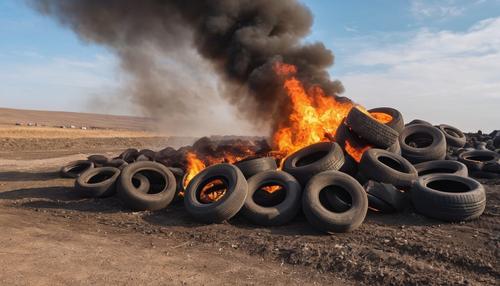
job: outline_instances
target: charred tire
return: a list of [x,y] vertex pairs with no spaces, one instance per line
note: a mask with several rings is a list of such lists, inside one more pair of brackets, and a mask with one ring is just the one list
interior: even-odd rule
[[345,121],[347,126],[349,126],[357,135],[373,145],[380,148],[388,148],[396,142],[398,138],[398,132],[386,125],[377,121],[377,120],[369,115],[364,113],[360,110],[355,107],[350,110],[347,116]]
[[136,173],[132,178],[132,183],[134,187],[136,187],[138,192],[146,194],[149,190],[151,186],[151,185],[148,178],[145,176],[139,173]]
[[80,175],[75,182],[75,189],[84,196],[97,198],[102,197],[108,197],[114,195],[116,192],[116,184],[117,180],[120,175],[120,170],[116,168],[112,167],[100,167],[96,168],[90,169]]
[[[208,223],[219,223],[228,220],[238,213],[244,204],[247,196],[247,191],[248,187],[247,182],[242,172],[236,166],[228,164],[218,164],[206,168],[194,177],[189,183],[186,189],[184,197],[184,202],[187,212],[197,220]],[[221,179],[224,183],[226,187],[226,192],[222,198],[215,202],[206,204],[201,202],[198,197],[201,190],[209,183],[216,179]]]
[[306,185],[310,178],[319,173],[328,170],[339,170],[345,164],[344,155],[341,147],[337,143],[325,142],[320,142],[301,149],[286,158],[283,164],[283,170],[296,178],[302,186]]
[[471,151],[467,151],[463,152],[458,155],[458,160],[463,163],[468,167],[469,171],[482,171],[485,164],[491,164],[498,163],[500,159],[500,155],[495,152],[487,150],[475,150]]
[[61,168],[60,173],[61,176],[65,178],[76,178],[80,176],[81,174],[90,169],[94,168],[94,163],[88,160],[77,160],[79,161],[74,161],[69,163],[65,166]]
[[119,155],[119,157],[128,163],[133,163],[137,158],[140,155],[138,150],[133,148],[131,148],[126,150]]
[[417,124],[406,127],[399,136],[399,142],[401,149],[402,156],[412,163],[418,163],[436,160],[443,160],[446,155],[446,141],[442,132],[438,129],[429,125]]
[[444,124],[442,124],[437,126],[445,136],[446,141],[448,146],[457,148],[461,148],[464,146],[466,142],[466,138],[464,134],[458,129],[454,127]]
[[373,209],[383,213],[390,213],[403,210],[407,204],[407,195],[394,186],[390,184],[381,183],[373,181],[369,181],[364,187],[366,191],[368,196],[369,206]]
[[94,163],[95,167],[101,167],[105,166],[108,162],[109,160],[110,159],[103,155],[92,155],[87,158],[87,159],[92,162]]
[[390,115],[393,119],[389,122],[385,124],[399,133],[404,129],[404,122],[402,114],[397,110],[393,108],[387,107],[380,107],[378,108],[374,108],[367,111],[370,113],[382,113]]
[[263,157],[259,158],[253,158],[239,161],[233,164],[238,167],[247,179],[261,172],[271,170],[276,170],[277,166],[275,158],[271,157]]
[[474,179],[450,174],[432,174],[419,178],[411,192],[412,200],[416,210],[420,213],[426,216],[445,221],[461,221],[473,219],[478,217],[483,213],[486,203],[486,199],[484,187]]
[[174,167],[168,167],[171,172],[173,173],[177,183],[176,188],[175,196],[173,201],[176,202],[180,201],[183,199],[183,195],[184,194],[180,195],[181,191],[183,194],[184,190],[184,182],[186,174],[182,169]]
[[417,178],[417,171],[412,164],[402,157],[401,156],[382,149],[369,149],[363,153],[359,166],[359,171],[366,179],[391,184],[400,187],[410,187]]
[[[166,167],[156,162],[143,161],[134,163],[127,166],[123,169],[119,182],[118,195],[125,205],[135,210],[157,210],[165,208],[170,204],[174,197],[176,189],[176,183],[175,178],[171,171]],[[150,186],[146,192],[142,191],[134,185],[134,180],[138,175],[143,175],[149,180]]]
[[[363,188],[358,182],[348,175],[337,171],[325,171],[314,176],[309,182],[304,190],[302,202],[303,211],[307,219],[314,227],[327,233],[338,232],[346,232],[354,230],[361,225],[366,215],[368,207],[368,202],[367,197]],[[347,192],[351,200],[349,209],[344,211],[333,209],[324,198],[323,193],[331,191],[331,188],[336,188],[335,191],[339,189],[343,192]]]
[[434,161],[430,161],[421,163],[414,165],[414,166],[418,173],[419,177],[424,175],[440,173],[449,174],[453,174],[466,177],[468,176],[468,172],[467,168],[464,164],[457,161],[445,160],[438,160]]
[[[286,172],[273,170],[268,170],[253,176],[248,180],[248,193],[243,207],[241,211],[244,216],[255,224],[269,226],[285,224],[293,220],[300,210],[301,202],[301,196],[302,192],[301,187],[297,180],[292,176]],[[254,200],[254,194],[263,186],[279,185],[283,189],[276,192],[284,192],[285,196],[277,205],[263,206]]]

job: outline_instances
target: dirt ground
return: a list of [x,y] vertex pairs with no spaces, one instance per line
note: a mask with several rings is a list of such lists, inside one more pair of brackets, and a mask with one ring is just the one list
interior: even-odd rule
[[66,162],[94,153],[117,154],[123,147],[156,146],[169,143],[163,139],[123,138],[54,138],[50,139],[10,138],[7,145],[0,135],[0,223],[2,230],[0,237],[0,284],[5,285],[105,285],[156,285],[160,284],[189,285],[251,284],[266,285],[305,285],[309,284],[358,285],[392,284],[397,285],[496,285],[500,279],[499,259],[500,255],[500,181],[484,181],[487,193],[487,207],[481,219],[464,223],[444,223],[415,214],[411,209],[401,214],[385,215],[370,213],[362,226],[354,232],[346,234],[325,235],[312,229],[301,216],[290,225],[270,228],[256,227],[239,216],[224,224],[205,225],[195,222],[184,212],[182,204],[172,205],[165,210],[154,212],[130,212],[116,198],[100,199],[83,199],[74,192],[72,180],[58,178],[57,170]]

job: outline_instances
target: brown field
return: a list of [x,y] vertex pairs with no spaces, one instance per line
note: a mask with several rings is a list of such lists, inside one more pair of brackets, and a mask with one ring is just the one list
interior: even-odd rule
[[66,162],[98,153],[114,156],[127,147],[145,147],[157,149],[170,145],[178,145],[193,138],[172,138],[138,130],[75,130],[34,127],[19,127],[5,126],[0,128],[0,223],[2,230],[0,237],[0,285],[7,285],[231,285],[496,285],[500,279],[499,259],[500,233],[500,181],[484,181],[488,199],[485,212],[479,220],[462,223],[444,223],[415,214],[412,209],[393,215],[370,213],[361,227],[352,233],[329,235],[315,232],[300,215],[291,225],[279,227],[257,227],[238,216],[225,224],[211,225],[199,224],[186,214],[181,203],[156,212],[131,212],[117,198],[91,199],[81,198],[73,189],[74,180],[58,178],[58,169]]

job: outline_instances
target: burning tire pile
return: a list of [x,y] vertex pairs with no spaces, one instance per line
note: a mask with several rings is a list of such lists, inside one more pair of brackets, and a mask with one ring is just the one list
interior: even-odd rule
[[[183,200],[185,210],[196,220],[206,223],[220,223],[240,214],[256,225],[272,226],[288,224],[301,212],[310,224],[318,230],[329,233],[353,231],[362,224],[369,209],[375,212],[386,213],[398,212],[413,206],[416,212],[431,218],[446,221],[461,221],[475,219],[483,213],[486,203],[484,187],[469,175],[500,177],[500,156],[498,150],[500,143],[500,134],[494,134],[482,141],[467,142],[464,134],[456,128],[446,125],[433,126],[423,121],[412,121],[405,126],[401,113],[391,108],[378,108],[370,110],[354,107],[348,113],[333,136],[327,141],[319,142],[302,148],[281,158],[272,156],[273,152],[264,149],[247,151],[240,160],[228,160],[200,167],[197,173],[193,173],[189,158],[192,153],[184,147],[178,150],[167,148],[161,151],[127,149],[118,157],[111,160],[101,155],[93,155],[86,160],[73,162],[62,168],[61,173],[64,177],[75,178],[75,189],[85,196],[98,198],[116,195],[129,208],[135,210],[159,210],[168,207],[171,203]],[[214,152],[207,142],[203,145],[200,141],[193,145],[198,152]]]

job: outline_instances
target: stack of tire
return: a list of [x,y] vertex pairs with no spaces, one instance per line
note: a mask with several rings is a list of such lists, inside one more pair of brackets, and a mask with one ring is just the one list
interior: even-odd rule
[[[370,110],[366,113],[353,107],[337,131],[335,138],[337,142],[322,142],[307,146],[287,156],[279,170],[274,157],[247,158],[234,164],[216,164],[204,169],[191,180],[184,190],[184,171],[158,163],[159,153],[149,150],[128,149],[118,157],[111,160],[99,155],[90,156],[88,160],[73,162],[62,169],[63,176],[76,178],[75,188],[88,197],[104,197],[116,195],[130,208],[136,210],[157,210],[165,208],[176,199],[183,200],[185,209],[193,218],[206,223],[217,223],[228,220],[239,214],[256,225],[284,225],[291,221],[302,211],[309,223],[319,230],[330,233],[351,231],[359,227],[365,219],[368,209],[382,213],[396,212],[405,209],[411,200],[417,212],[433,218],[450,221],[458,221],[476,218],[483,212],[486,200],[483,185],[468,177],[469,170],[478,166],[464,160],[478,161],[476,157],[461,156],[464,163],[453,160],[444,160],[447,154],[447,147],[460,148],[463,143],[462,133],[450,126],[441,125],[437,127],[422,121],[414,121],[405,126],[402,116],[397,110],[390,108],[379,108]],[[345,141],[370,147],[361,157],[359,163],[345,152]],[[371,113],[385,113],[393,118],[388,122],[382,123],[372,117]],[[498,161],[498,154],[490,159]]]

